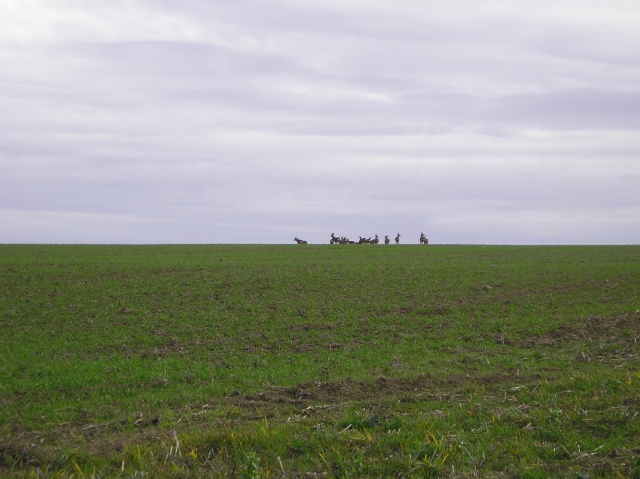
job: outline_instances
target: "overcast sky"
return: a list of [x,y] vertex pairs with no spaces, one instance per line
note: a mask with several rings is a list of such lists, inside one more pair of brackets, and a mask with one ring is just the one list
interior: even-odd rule
[[640,2],[636,0],[524,1],[446,0],[270,0],[1,0],[0,9],[0,243],[292,243],[295,235],[312,243],[327,243],[331,233],[352,238],[401,234],[401,243],[417,243],[421,231],[434,243],[526,244],[640,244]]

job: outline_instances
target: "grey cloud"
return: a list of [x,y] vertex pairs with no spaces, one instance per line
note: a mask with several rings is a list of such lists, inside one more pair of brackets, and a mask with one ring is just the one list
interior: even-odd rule
[[[322,1],[310,5],[281,1],[268,5],[251,1],[221,4],[197,1],[97,3],[93,8],[78,2],[42,3],[20,15],[25,33],[3,29],[0,55],[0,221],[9,226],[0,241],[123,242],[286,242],[295,235],[325,243],[331,231],[348,236],[403,233],[411,243],[423,229],[436,242],[637,242],[640,237],[637,210],[640,98],[638,53],[630,47],[639,37],[613,9],[604,9],[606,22],[598,22],[594,14],[603,12],[601,4],[588,2],[576,17],[568,6],[549,3],[524,13],[501,2],[488,2],[460,11],[460,4],[409,2],[403,10],[384,2],[359,3]],[[640,14],[638,8],[626,3],[627,13]]]

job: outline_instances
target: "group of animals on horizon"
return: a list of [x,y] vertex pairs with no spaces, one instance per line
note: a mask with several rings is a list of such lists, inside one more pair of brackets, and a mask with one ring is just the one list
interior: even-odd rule
[[[379,238],[377,234],[376,234],[374,239],[368,238],[359,237],[359,240],[357,242],[350,239],[346,237],[336,237],[334,233],[331,233],[330,244],[379,244]],[[421,245],[430,243],[424,233],[421,233],[419,241]],[[297,244],[309,244],[306,240],[299,239],[298,237],[295,237],[294,240]],[[399,232],[395,238],[395,243],[399,245],[401,236]],[[390,244],[389,236],[385,235],[384,244]]]

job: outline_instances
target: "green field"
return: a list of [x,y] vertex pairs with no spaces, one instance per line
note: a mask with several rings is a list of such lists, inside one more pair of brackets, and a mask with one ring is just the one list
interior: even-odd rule
[[620,246],[217,245],[159,246],[0,245],[0,477],[543,477],[640,477],[640,246]]

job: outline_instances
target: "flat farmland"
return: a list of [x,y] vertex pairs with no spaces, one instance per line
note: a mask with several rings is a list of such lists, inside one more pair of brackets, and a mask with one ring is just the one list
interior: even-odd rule
[[0,475],[4,477],[471,477],[640,477],[640,246],[298,245],[0,245]]

